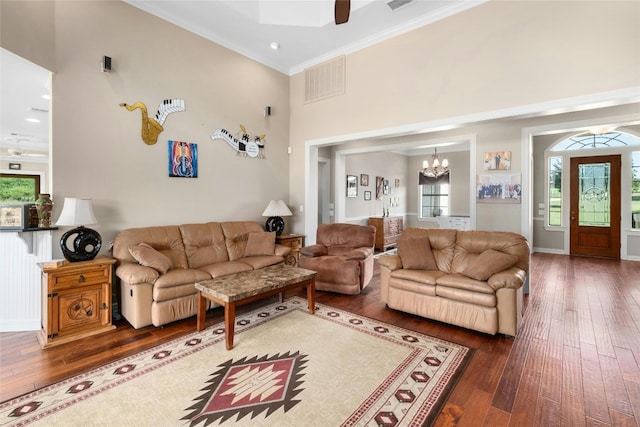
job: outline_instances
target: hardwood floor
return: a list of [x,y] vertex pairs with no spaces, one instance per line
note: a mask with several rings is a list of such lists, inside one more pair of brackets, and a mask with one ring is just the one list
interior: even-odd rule
[[[473,357],[436,422],[436,426],[634,426],[640,423],[640,262],[620,261],[534,253],[531,266],[531,294],[525,298],[525,317],[517,338],[481,334],[387,309],[379,300],[379,275],[377,271],[372,284],[358,297],[318,292],[316,301],[471,347],[475,350]],[[0,402],[172,339],[195,330],[195,317],[160,328],[149,327],[134,331],[125,321],[117,322],[117,329],[78,342],[42,350],[37,342],[35,332],[0,333]],[[223,321],[222,309],[208,311],[207,326]],[[274,299],[269,299],[238,309],[239,314]],[[291,293],[305,298],[305,290]]]

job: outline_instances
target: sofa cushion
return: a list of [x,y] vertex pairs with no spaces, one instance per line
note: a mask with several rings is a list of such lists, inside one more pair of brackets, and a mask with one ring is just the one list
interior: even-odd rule
[[203,266],[218,262],[225,262],[229,260],[225,239],[222,229],[221,224],[217,222],[209,222],[202,224],[183,224],[179,226],[190,268],[199,268]]
[[461,274],[476,280],[485,281],[494,274],[505,270],[513,266],[519,260],[516,256],[501,252],[491,249],[487,249],[481,253],[465,267]]
[[413,270],[438,270],[437,265],[428,239],[415,237],[401,237],[398,240],[398,254],[402,261],[403,268]]
[[247,242],[245,250],[244,257],[274,255],[275,249],[275,232],[250,232],[248,235]]
[[161,253],[145,242],[141,242],[140,244],[131,246],[129,247],[129,251],[139,264],[152,268],[162,274],[166,273],[173,267],[171,259],[165,255]]

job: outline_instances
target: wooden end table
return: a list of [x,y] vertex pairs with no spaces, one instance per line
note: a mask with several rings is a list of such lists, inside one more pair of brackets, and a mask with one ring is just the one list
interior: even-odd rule
[[203,330],[206,316],[206,301],[210,300],[219,304],[224,307],[225,315],[225,334],[227,351],[233,348],[236,307],[277,294],[281,294],[287,290],[307,286],[308,310],[313,315],[315,311],[315,282],[316,272],[283,264],[237,273],[195,283],[198,293],[197,331]]

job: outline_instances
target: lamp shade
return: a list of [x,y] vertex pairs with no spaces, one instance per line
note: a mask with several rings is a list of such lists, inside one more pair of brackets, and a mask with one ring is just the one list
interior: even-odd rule
[[283,200],[271,200],[269,204],[262,214],[262,216],[273,217],[290,216],[294,215],[292,213]]
[[79,198],[65,198],[62,212],[56,223],[59,226],[72,226],[98,224],[93,211],[91,199]]
[[56,224],[59,226],[76,226],[78,227],[64,233],[60,241],[60,246],[63,254],[66,259],[72,262],[93,260],[101,249],[101,237],[97,231],[83,226],[97,223],[93,210],[91,200],[82,198],[65,198],[62,212]]

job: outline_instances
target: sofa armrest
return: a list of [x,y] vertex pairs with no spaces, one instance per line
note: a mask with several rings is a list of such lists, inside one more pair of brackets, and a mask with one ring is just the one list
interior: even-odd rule
[[378,258],[378,262],[381,267],[385,267],[391,271],[397,270],[403,268],[401,259],[399,255],[383,255]]
[[328,251],[326,246],[319,244],[315,244],[313,245],[307,246],[300,249],[300,254],[309,257],[315,257],[324,256],[328,254]]
[[526,277],[526,272],[523,270],[516,267],[511,267],[511,268],[495,274],[490,277],[487,282],[490,287],[496,291],[499,289],[504,288],[518,289],[524,284]]
[[275,255],[278,256],[285,257],[285,256],[290,254],[291,250],[291,248],[287,246],[279,244],[275,244]]
[[373,248],[367,247],[360,247],[362,248],[357,248],[353,250],[347,254],[346,259],[350,260],[355,259],[365,259],[372,255],[373,253]]
[[123,281],[130,284],[153,283],[159,278],[159,274],[155,269],[130,262],[123,262],[115,269],[116,276],[120,278]]

